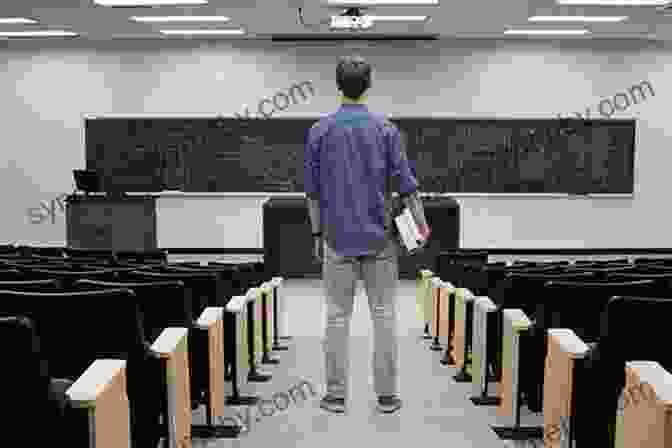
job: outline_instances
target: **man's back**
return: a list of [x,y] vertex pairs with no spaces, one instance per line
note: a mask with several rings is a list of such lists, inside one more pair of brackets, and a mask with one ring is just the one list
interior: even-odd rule
[[322,119],[310,129],[305,153],[305,191],[310,198],[319,198],[325,241],[339,254],[345,256],[357,256],[369,254],[382,250],[388,242],[390,223],[387,196],[387,177],[390,176],[390,187],[397,184],[392,180],[397,177],[399,193],[407,194],[416,191],[418,187],[417,181],[410,171],[398,129],[381,115],[370,112],[364,104],[346,104],[341,105],[338,111]]

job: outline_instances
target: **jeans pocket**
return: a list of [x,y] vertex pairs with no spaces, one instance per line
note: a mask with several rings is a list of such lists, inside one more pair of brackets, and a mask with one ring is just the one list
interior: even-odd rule
[[385,248],[379,252],[375,254],[374,258],[378,260],[384,260],[389,259],[396,258],[398,254],[398,244],[396,238],[392,237],[388,239]]

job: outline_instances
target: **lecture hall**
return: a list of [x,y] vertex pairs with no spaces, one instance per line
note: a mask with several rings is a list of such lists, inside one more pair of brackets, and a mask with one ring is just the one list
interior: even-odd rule
[[237,0],[24,0],[0,3],[0,108],[9,145],[1,153],[0,186],[5,198],[0,242],[0,336],[6,341],[2,373],[6,439],[18,446],[89,448],[239,448],[439,445],[454,448],[672,448],[672,357],[667,326],[672,315],[672,233],[668,224],[672,130],[662,69],[672,62],[672,0]]

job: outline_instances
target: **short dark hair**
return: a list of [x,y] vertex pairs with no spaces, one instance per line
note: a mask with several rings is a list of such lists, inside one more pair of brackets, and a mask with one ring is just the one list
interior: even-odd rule
[[361,56],[348,56],[340,59],[336,69],[336,80],[338,88],[346,98],[357,99],[371,86],[371,74],[372,70],[370,65]]

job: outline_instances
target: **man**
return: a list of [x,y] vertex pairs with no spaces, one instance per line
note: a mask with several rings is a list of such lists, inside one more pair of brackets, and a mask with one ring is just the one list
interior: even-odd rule
[[323,261],[324,290],[326,298],[326,332],[323,345],[325,351],[327,392],[321,401],[321,408],[333,412],[344,412],[347,395],[349,329],[357,278],[361,275],[368,298],[374,330],[374,350],[373,363],[375,392],[378,397],[378,409],[383,412],[393,412],[401,408],[402,403],[398,396],[398,371],[396,321],[396,299],[398,280],[398,241],[392,234],[391,195],[387,185],[396,184],[403,202],[411,211],[425,236],[430,235],[418,193],[418,182],[410,171],[399,130],[381,115],[370,113],[364,103],[363,93],[371,86],[371,66],[360,57],[347,57],[340,60],[336,70],[337,87],[342,94],[342,104],[338,111],[322,119],[309,130],[305,152],[305,187],[314,240],[314,255]]

